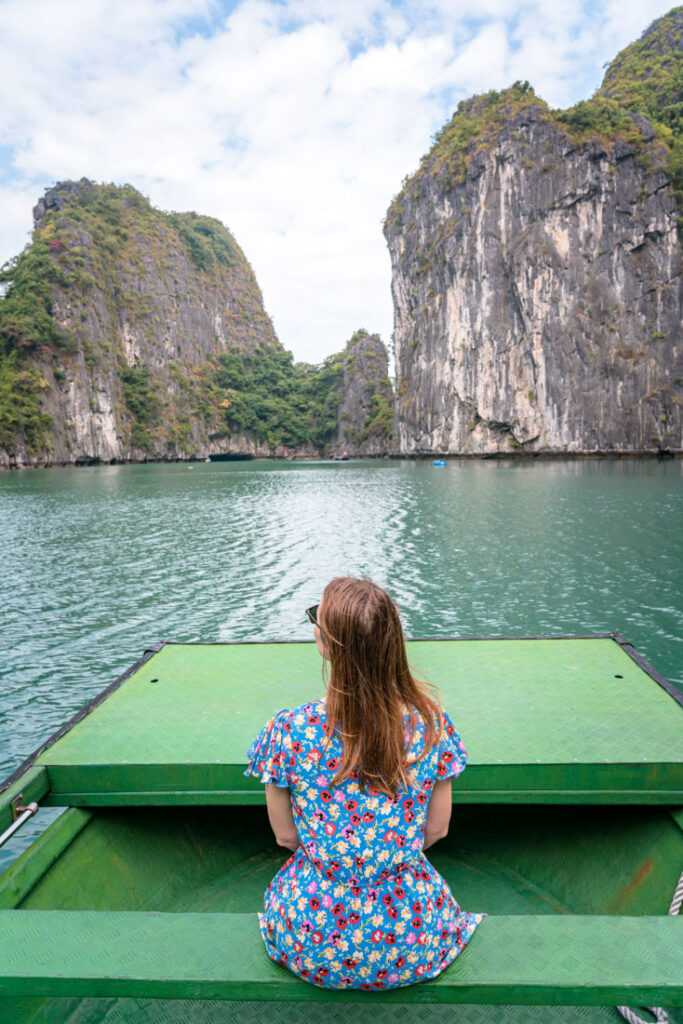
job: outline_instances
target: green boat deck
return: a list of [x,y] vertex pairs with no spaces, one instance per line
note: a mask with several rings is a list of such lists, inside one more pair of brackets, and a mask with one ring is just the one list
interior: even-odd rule
[[[5,1024],[216,1023],[377,1024],[396,1019],[398,1002],[408,1024],[555,1024],[620,1022],[613,1003],[683,1004],[683,919],[666,916],[683,864],[683,706],[667,686],[619,637],[575,639],[411,641],[408,654],[416,672],[436,685],[470,753],[468,768],[454,783],[451,833],[428,853],[463,908],[490,914],[466,951],[437,981],[391,993],[324,993],[269,962],[255,927],[265,888],[288,854],[275,846],[262,805],[263,786],[244,776],[246,747],[271,714],[323,694],[321,661],[312,643],[231,645],[166,644],[148,654],[45,745],[0,795],[0,826],[7,826],[14,797],[70,808],[0,877],[0,1019]],[[683,1023],[683,1012],[672,1010],[669,1020]]]
[[[491,914],[461,958],[438,981],[389,995],[373,993],[372,1006],[361,1006],[367,996],[344,994],[342,1003],[271,964],[256,933],[256,913],[261,907],[265,888],[288,854],[275,846],[262,807],[105,808],[67,811],[0,879],[0,977],[0,1019],[5,1024],[94,1024],[112,1021],[271,1021],[376,1024],[383,1000],[422,1004],[402,1011],[410,1022],[496,1021],[517,1024],[583,1020],[616,1024],[619,1018],[611,1004],[640,1001],[677,1007],[683,1000],[683,919],[666,916],[681,866],[683,837],[677,815],[661,807],[492,805],[455,807],[450,835],[430,851],[430,859],[446,879],[462,907]],[[325,1015],[315,1016],[309,1000],[319,998],[327,1004]],[[574,1007],[572,1017],[549,1009],[558,1002]],[[590,1017],[575,1008],[591,1003]],[[183,935],[189,955],[180,958]],[[445,1001],[441,1011],[424,1004]],[[683,1014],[673,1011],[671,1021],[683,1021]],[[218,999],[225,1017],[216,1013]]]
[[[627,803],[683,803],[682,706],[611,637],[578,639],[410,641],[409,656],[416,673],[436,685],[470,753],[468,769],[453,788],[454,802]],[[263,802],[263,786],[244,776],[246,746],[273,713],[323,694],[321,660],[314,643],[277,644],[167,644],[36,760],[48,773],[49,802],[55,805],[216,804]]]

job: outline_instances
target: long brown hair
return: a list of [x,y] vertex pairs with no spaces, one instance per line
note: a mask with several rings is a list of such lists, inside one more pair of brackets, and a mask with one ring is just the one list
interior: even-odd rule
[[393,797],[407,782],[407,769],[404,715],[408,710],[410,735],[418,725],[418,714],[425,724],[424,742],[417,761],[430,750],[441,734],[442,720],[439,703],[426,693],[426,685],[413,677],[408,664],[403,632],[397,608],[387,593],[369,579],[337,577],[328,584],[322,595],[320,627],[330,665],[326,704],[328,723],[340,732],[343,749],[341,764],[332,782],[337,785],[356,772],[362,789],[369,787]]

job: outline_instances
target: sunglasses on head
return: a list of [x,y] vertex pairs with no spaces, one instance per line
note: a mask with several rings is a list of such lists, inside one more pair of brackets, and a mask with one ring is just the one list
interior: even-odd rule
[[308,608],[307,608],[305,612],[309,620],[314,626],[318,626],[318,628],[321,628],[317,618],[319,606],[319,604],[316,604]]

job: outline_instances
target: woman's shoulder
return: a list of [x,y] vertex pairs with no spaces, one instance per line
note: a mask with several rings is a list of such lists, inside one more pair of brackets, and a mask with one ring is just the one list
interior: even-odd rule
[[293,708],[285,708],[273,714],[268,722],[274,722],[283,723],[294,719],[303,720],[309,716],[313,715],[324,716],[325,703],[323,699],[313,699],[305,702]]
[[307,701],[292,709],[280,712],[276,717],[288,732],[295,729],[308,728],[325,725],[326,721],[325,705],[324,698]]
[[326,730],[326,720],[324,716],[324,701],[314,700],[304,703],[292,709],[282,709],[269,718],[251,744],[247,752],[251,759],[258,758],[265,750],[286,748],[290,749],[295,739],[312,739],[316,732],[315,726]]

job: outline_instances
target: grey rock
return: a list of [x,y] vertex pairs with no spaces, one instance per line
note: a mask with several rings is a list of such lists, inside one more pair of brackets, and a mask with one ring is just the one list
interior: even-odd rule
[[[510,117],[497,134],[469,158],[466,176],[454,184],[435,167],[404,189],[392,207],[384,229],[391,256],[395,327],[397,437],[401,453],[576,453],[681,450],[682,319],[681,246],[677,226],[678,211],[656,142],[648,143],[648,160],[639,160],[631,143],[591,141],[576,146],[538,104]],[[637,118],[644,139],[654,138],[646,118]]]
[[396,447],[393,432],[393,393],[388,374],[388,353],[379,336],[362,330],[355,333],[347,344],[343,354],[343,370],[342,399],[338,412],[339,429],[330,451],[339,454],[345,451],[351,456],[384,456]]

